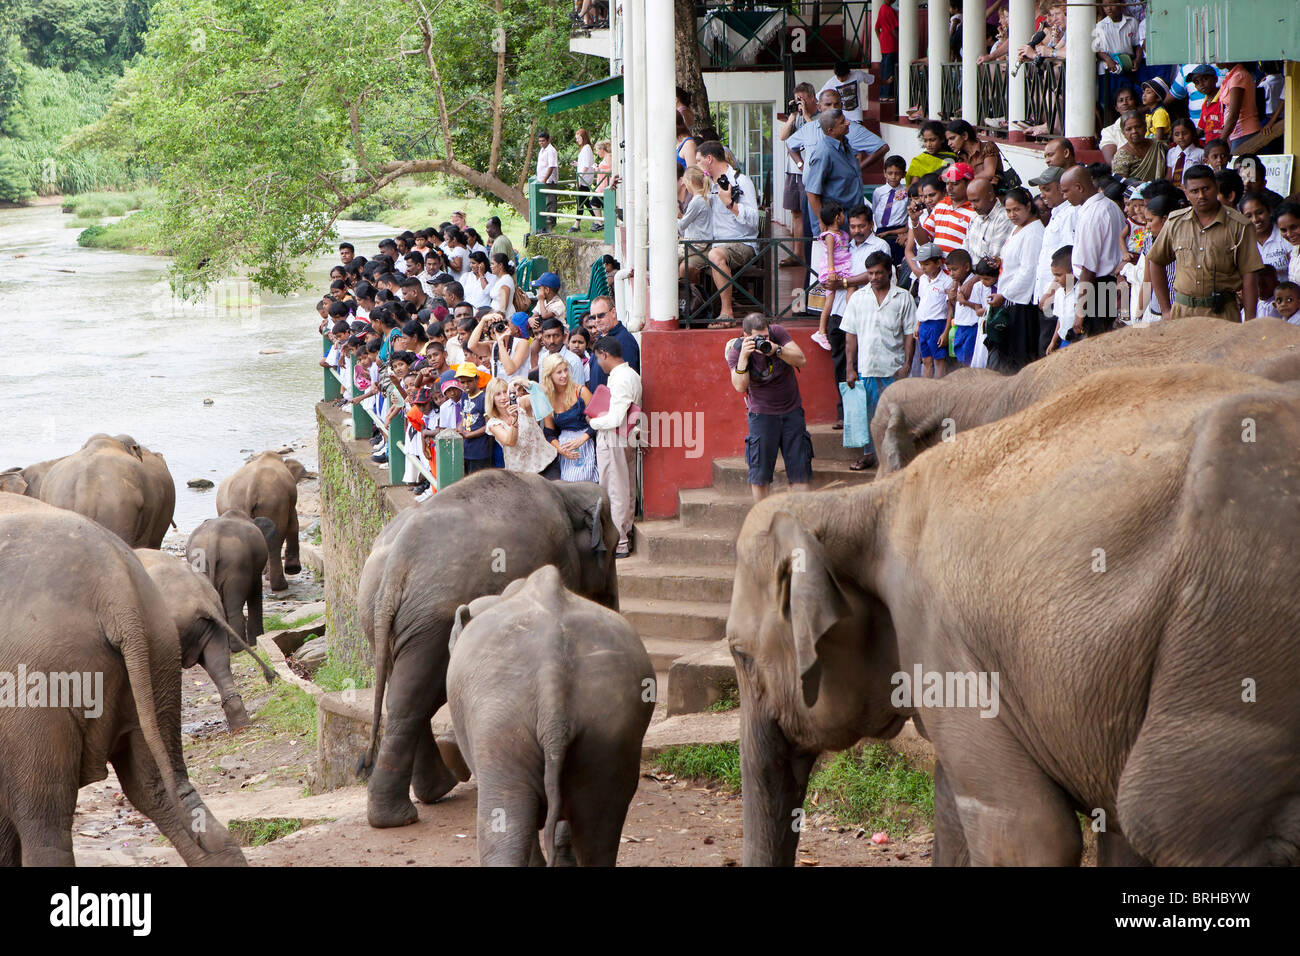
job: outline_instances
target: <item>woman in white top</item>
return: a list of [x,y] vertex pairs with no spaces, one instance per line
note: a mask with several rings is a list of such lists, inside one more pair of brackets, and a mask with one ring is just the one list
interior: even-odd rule
[[488,251],[488,247],[483,243],[482,238],[476,229],[471,227],[463,230],[466,241],[466,245],[470,252],[479,252],[487,255]]
[[468,250],[465,245],[465,237],[460,230],[453,226],[446,231],[446,242],[444,249],[449,272],[459,278],[468,271]]
[[[1027,191],[1022,188],[1015,188],[1008,191],[1002,202],[1014,229],[1006,240],[1000,253],[1001,269],[996,292],[989,300],[990,307],[1006,306],[1010,315],[1006,347],[990,356],[990,367],[995,367],[1000,371],[1016,371],[1039,355],[1040,322],[1038,309],[1033,299],[1038,260],[1044,229]],[[999,361],[992,362],[995,354]]]
[[487,312],[478,322],[465,343],[464,350],[467,355],[488,360],[490,373],[496,378],[509,378],[517,375],[526,376],[531,369],[529,340],[517,335],[517,328],[500,312]]
[[538,474],[551,478],[559,478],[558,452],[554,446],[547,442],[541,426],[533,416],[527,378],[508,381],[496,377],[488,383],[485,403],[487,429],[501,447],[506,470]]
[[[574,135],[579,151],[575,164],[577,173],[578,191],[592,191],[595,182],[597,166],[589,135],[585,129],[579,128]],[[596,215],[596,211],[589,196],[578,196],[576,213],[580,215]],[[575,221],[569,231],[578,232],[581,228],[581,221]]]
[[513,298],[515,287],[514,266],[505,254],[498,253],[492,256],[490,265],[494,281],[491,290],[491,307],[504,315],[509,315],[516,311],[513,306]]
[[476,309],[491,306],[492,301],[491,292],[495,279],[489,272],[489,263],[487,255],[481,252],[471,252],[468,256],[471,271],[460,279],[464,294],[464,299]]

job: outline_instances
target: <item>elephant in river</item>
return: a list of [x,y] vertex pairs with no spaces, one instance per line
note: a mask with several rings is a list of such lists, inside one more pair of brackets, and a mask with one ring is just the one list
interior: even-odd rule
[[[431,728],[432,715],[445,703],[449,639],[457,609],[475,598],[500,592],[510,582],[548,564],[555,565],[565,586],[613,610],[619,609],[614,555],[618,539],[606,493],[595,483],[550,481],[536,475],[491,469],[468,476],[415,507],[402,510],[376,538],[358,583],[358,609],[375,666],[374,713],[369,745],[358,764],[358,775],[368,780],[368,820],[374,828],[413,824],[419,815],[409,796],[411,788],[423,803],[433,803],[457,783],[436,748]],[[387,721],[380,746],[378,730],[387,686]]]
[[263,606],[262,573],[267,564],[270,547],[280,539],[272,519],[261,517],[252,520],[242,509],[228,509],[217,518],[204,520],[191,534],[186,545],[186,560],[193,569],[206,575],[219,594],[226,620],[240,639],[254,645],[263,632]]
[[1300,328],[1276,318],[1263,318],[1244,323],[1231,323],[1217,318],[1193,317],[1120,330],[1083,340],[1031,364],[1010,377],[985,369],[961,369],[941,379],[908,378],[889,385],[882,395],[870,425],[872,440],[879,462],[877,479],[906,465],[922,451],[957,433],[1006,417],[1061,389],[1067,388],[1091,372],[1114,367],[1160,367],[1194,362],[1245,371],[1280,383],[1300,379]]
[[[639,780],[641,743],[654,709],[654,669],[638,634],[621,614],[567,591],[556,567],[548,565],[508,585],[502,594],[482,597],[457,609],[449,643],[450,657],[446,675],[447,697],[455,729],[455,741],[438,741],[441,754],[457,746],[478,782],[477,843],[481,865],[568,864],[614,866],[623,824]],[[544,831],[545,858],[538,845],[538,830]]]
[[932,743],[936,757],[934,863],[1078,865],[1083,843],[1076,811],[1105,824],[1097,848],[1102,864],[1217,865],[1300,864],[1300,604],[1295,542],[1300,539],[1300,386],[1204,365],[1101,371],[1017,414],[930,449],[903,471],[860,488],[775,496],[754,506],[742,528],[727,632],[740,695],[745,863],[792,865],[799,836],[791,821],[803,804],[809,773],[819,753],[897,734],[909,717]]
[[246,650],[258,663],[268,684],[274,682],[275,674],[234,631],[228,623],[218,593],[206,576],[190,566],[184,559],[150,549],[137,549],[135,553],[163,595],[171,614],[180,639],[182,669],[201,664],[218,689],[229,729],[236,732],[248,726],[250,722],[230,668],[231,654]]
[[[0,768],[0,865],[73,865],[72,828],[79,787],[105,778],[111,761],[124,793],[136,809],[151,818],[188,864],[243,865],[242,852],[190,783],[181,747],[181,645],[166,602],[134,553],[116,536],[82,516],[16,495],[0,495]],[[25,691],[24,706],[15,701]]]
[[283,459],[277,452],[267,451],[255,456],[219,484],[215,504],[219,515],[233,508],[242,511],[254,519],[266,517],[274,524],[275,537],[268,540],[268,557],[266,572],[272,591],[287,589],[285,574],[298,574],[301,570],[299,555],[299,524],[297,512],[297,481],[306,475],[302,465],[293,459]]
[[75,454],[19,469],[11,468],[0,474],[0,490],[36,498],[48,504],[76,512],[94,520],[122,538],[131,547],[160,548],[169,525],[174,526],[175,486],[164,457],[140,445],[129,435],[110,436],[96,433]]

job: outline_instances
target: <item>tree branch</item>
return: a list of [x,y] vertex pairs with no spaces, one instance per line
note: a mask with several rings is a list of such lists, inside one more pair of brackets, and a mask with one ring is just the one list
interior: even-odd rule
[[432,53],[432,24],[429,12],[422,0],[415,0],[424,14],[416,21],[423,37],[422,50],[433,81],[437,99],[444,140],[444,154],[448,162],[455,162],[450,123],[441,77]]
[[524,161],[521,167],[518,182],[518,189],[522,193],[526,184],[529,171],[532,165],[533,151],[538,120],[535,115],[531,122]]

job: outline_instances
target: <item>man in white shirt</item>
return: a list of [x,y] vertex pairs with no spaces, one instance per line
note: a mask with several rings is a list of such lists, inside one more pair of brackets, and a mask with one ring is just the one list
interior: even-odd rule
[[620,534],[615,558],[627,557],[630,553],[629,535],[633,524],[635,495],[632,484],[631,443],[621,432],[631,405],[640,405],[642,394],[641,377],[624,359],[621,344],[613,336],[604,336],[594,344],[595,359],[606,375],[610,398],[609,409],[605,414],[591,418],[589,424],[596,433],[596,451],[599,482],[610,497],[611,517]]
[[834,75],[825,82],[818,93],[833,88],[838,92],[841,100],[840,108],[851,122],[861,123],[863,119],[863,107],[866,103],[867,93],[865,88],[875,81],[873,75],[861,69],[854,69],[848,61],[838,61],[835,67]]
[[1122,261],[1121,235],[1127,220],[1118,205],[1098,191],[1087,168],[1076,165],[1065,173],[1061,180],[1064,197],[1076,208],[1075,237],[1072,259],[1076,285],[1076,311],[1074,331],[1094,335],[1112,330],[1118,311],[1118,295],[1116,275]]
[[[868,422],[873,417],[882,391],[897,378],[906,376],[912,362],[918,324],[915,302],[909,293],[893,283],[893,262],[889,252],[876,251],[866,259],[867,286],[850,299],[842,324],[846,340],[846,363],[845,384],[851,388],[862,387],[866,389]],[[861,470],[877,464],[875,451],[868,445],[859,461],[849,467],[854,470]]]
[[[539,148],[536,167],[536,181],[544,186],[553,186],[558,183],[558,154],[550,139],[549,132],[543,129],[537,136]],[[547,213],[555,213],[557,209],[557,195],[544,195],[544,208]],[[555,221],[553,217],[548,217],[543,222],[541,232],[553,231]]]
[[[1061,178],[1067,170],[1055,165],[1049,165],[1037,176],[1028,181],[1029,185],[1039,187],[1041,197],[1051,211],[1051,217],[1044,232],[1036,268],[1033,302],[1039,303],[1053,284],[1052,258],[1059,249],[1074,245],[1076,209],[1064,197],[1061,187]],[[1037,354],[1039,358],[1044,355],[1058,324],[1053,316],[1041,311]]]
[[757,191],[749,177],[738,172],[727,163],[723,146],[718,141],[707,141],[697,146],[697,164],[713,182],[710,201],[714,240],[707,253],[707,262],[703,262],[697,254],[690,256],[687,266],[692,270],[708,269],[719,292],[720,312],[717,322],[709,327],[728,327],[734,325],[731,279],[733,272],[750,262],[757,252],[758,220]]
[[969,225],[961,247],[970,254],[973,265],[985,259],[999,260],[1002,247],[1012,230],[1012,225],[990,181],[984,178],[978,178],[971,181],[968,187],[967,198],[974,209],[975,215]]

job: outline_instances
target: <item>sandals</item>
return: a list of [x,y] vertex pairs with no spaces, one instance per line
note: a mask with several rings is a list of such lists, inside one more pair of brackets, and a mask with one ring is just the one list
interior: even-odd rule
[[860,472],[870,468],[874,468],[877,464],[877,459],[874,453],[868,451],[855,462],[849,465],[849,470],[856,472]]
[[706,328],[710,330],[728,329],[737,327],[737,323],[733,316],[719,315],[715,321],[708,324]]

